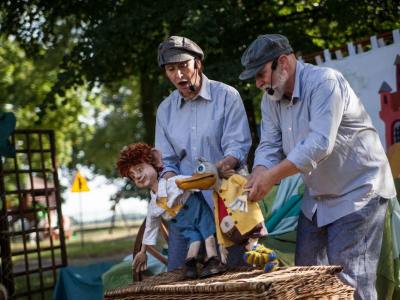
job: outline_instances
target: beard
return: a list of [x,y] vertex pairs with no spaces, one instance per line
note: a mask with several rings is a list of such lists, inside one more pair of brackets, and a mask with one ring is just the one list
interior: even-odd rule
[[268,99],[272,101],[278,101],[282,99],[284,95],[284,88],[287,82],[288,78],[288,74],[287,72],[283,70],[278,74],[278,79],[274,86],[272,86],[273,91],[274,89],[274,93],[275,94],[271,95],[268,94]]

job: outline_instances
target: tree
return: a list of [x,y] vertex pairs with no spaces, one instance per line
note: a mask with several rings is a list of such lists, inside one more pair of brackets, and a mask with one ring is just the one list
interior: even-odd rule
[[[97,137],[90,142],[91,146],[82,154],[81,162],[99,166],[106,174],[112,166],[102,166],[104,156],[101,151],[88,151],[96,148],[97,141],[106,145],[104,138],[109,137],[108,144],[121,146],[122,142],[115,143],[116,139],[125,139],[125,143],[140,138],[153,143],[156,106],[172,88],[166,81],[156,63],[156,53],[158,45],[163,39],[172,34],[187,36],[198,42],[206,53],[206,72],[209,77],[226,82],[238,88],[242,95],[252,130],[255,144],[257,143],[256,123],[259,119],[259,93],[247,82],[239,82],[237,77],[241,70],[240,57],[245,48],[258,34],[275,32],[287,35],[295,50],[303,54],[326,48],[339,46],[350,40],[356,40],[377,33],[399,27],[399,6],[398,2],[357,0],[351,1],[316,0],[294,1],[227,0],[161,1],[64,1],[16,0],[0,3],[2,32],[6,35],[13,35],[31,57],[43,55],[44,49],[56,48],[63,41],[68,41],[64,55],[57,69],[57,79],[38,108],[42,119],[49,107],[60,109],[63,102],[56,100],[73,87],[86,86],[90,91],[95,87],[100,87],[111,95],[119,95],[118,90],[127,85],[127,80],[133,81],[138,96],[133,111],[139,108],[140,114],[127,116],[122,113],[128,106],[115,102],[104,102],[111,114],[103,119],[103,125],[98,128]],[[136,126],[129,127],[130,136],[121,136],[116,130],[126,127],[126,120],[143,125],[136,136],[133,132]],[[129,97],[123,96],[121,101],[128,101]]]

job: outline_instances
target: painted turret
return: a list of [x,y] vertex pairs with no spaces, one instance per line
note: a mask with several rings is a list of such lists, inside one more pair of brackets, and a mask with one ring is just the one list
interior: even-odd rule
[[383,82],[379,90],[381,105],[381,110],[379,113],[380,118],[382,119],[385,124],[385,130],[386,148],[389,148],[392,144],[396,143],[400,143],[400,55],[397,55],[394,63],[396,67],[396,91],[392,92],[392,89],[387,82]]

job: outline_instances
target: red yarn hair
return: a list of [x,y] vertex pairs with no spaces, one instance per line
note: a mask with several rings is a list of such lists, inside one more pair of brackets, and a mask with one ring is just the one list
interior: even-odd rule
[[162,172],[162,167],[160,167],[160,163],[157,158],[153,154],[153,148],[147,144],[143,143],[136,143],[134,144],[130,144],[124,147],[120,152],[119,158],[117,162],[117,168],[122,177],[129,177],[129,169],[133,166],[137,165],[141,163],[147,163],[153,166],[158,173]]

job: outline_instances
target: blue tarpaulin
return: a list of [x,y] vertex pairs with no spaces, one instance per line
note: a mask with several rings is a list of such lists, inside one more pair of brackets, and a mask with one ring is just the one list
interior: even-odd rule
[[60,269],[55,289],[54,288],[53,299],[58,300],[96,300],[103,299],[103,294],[102,275],[115,264],[111,262],[104,262],[80,267],[75,267],[71,266]]

